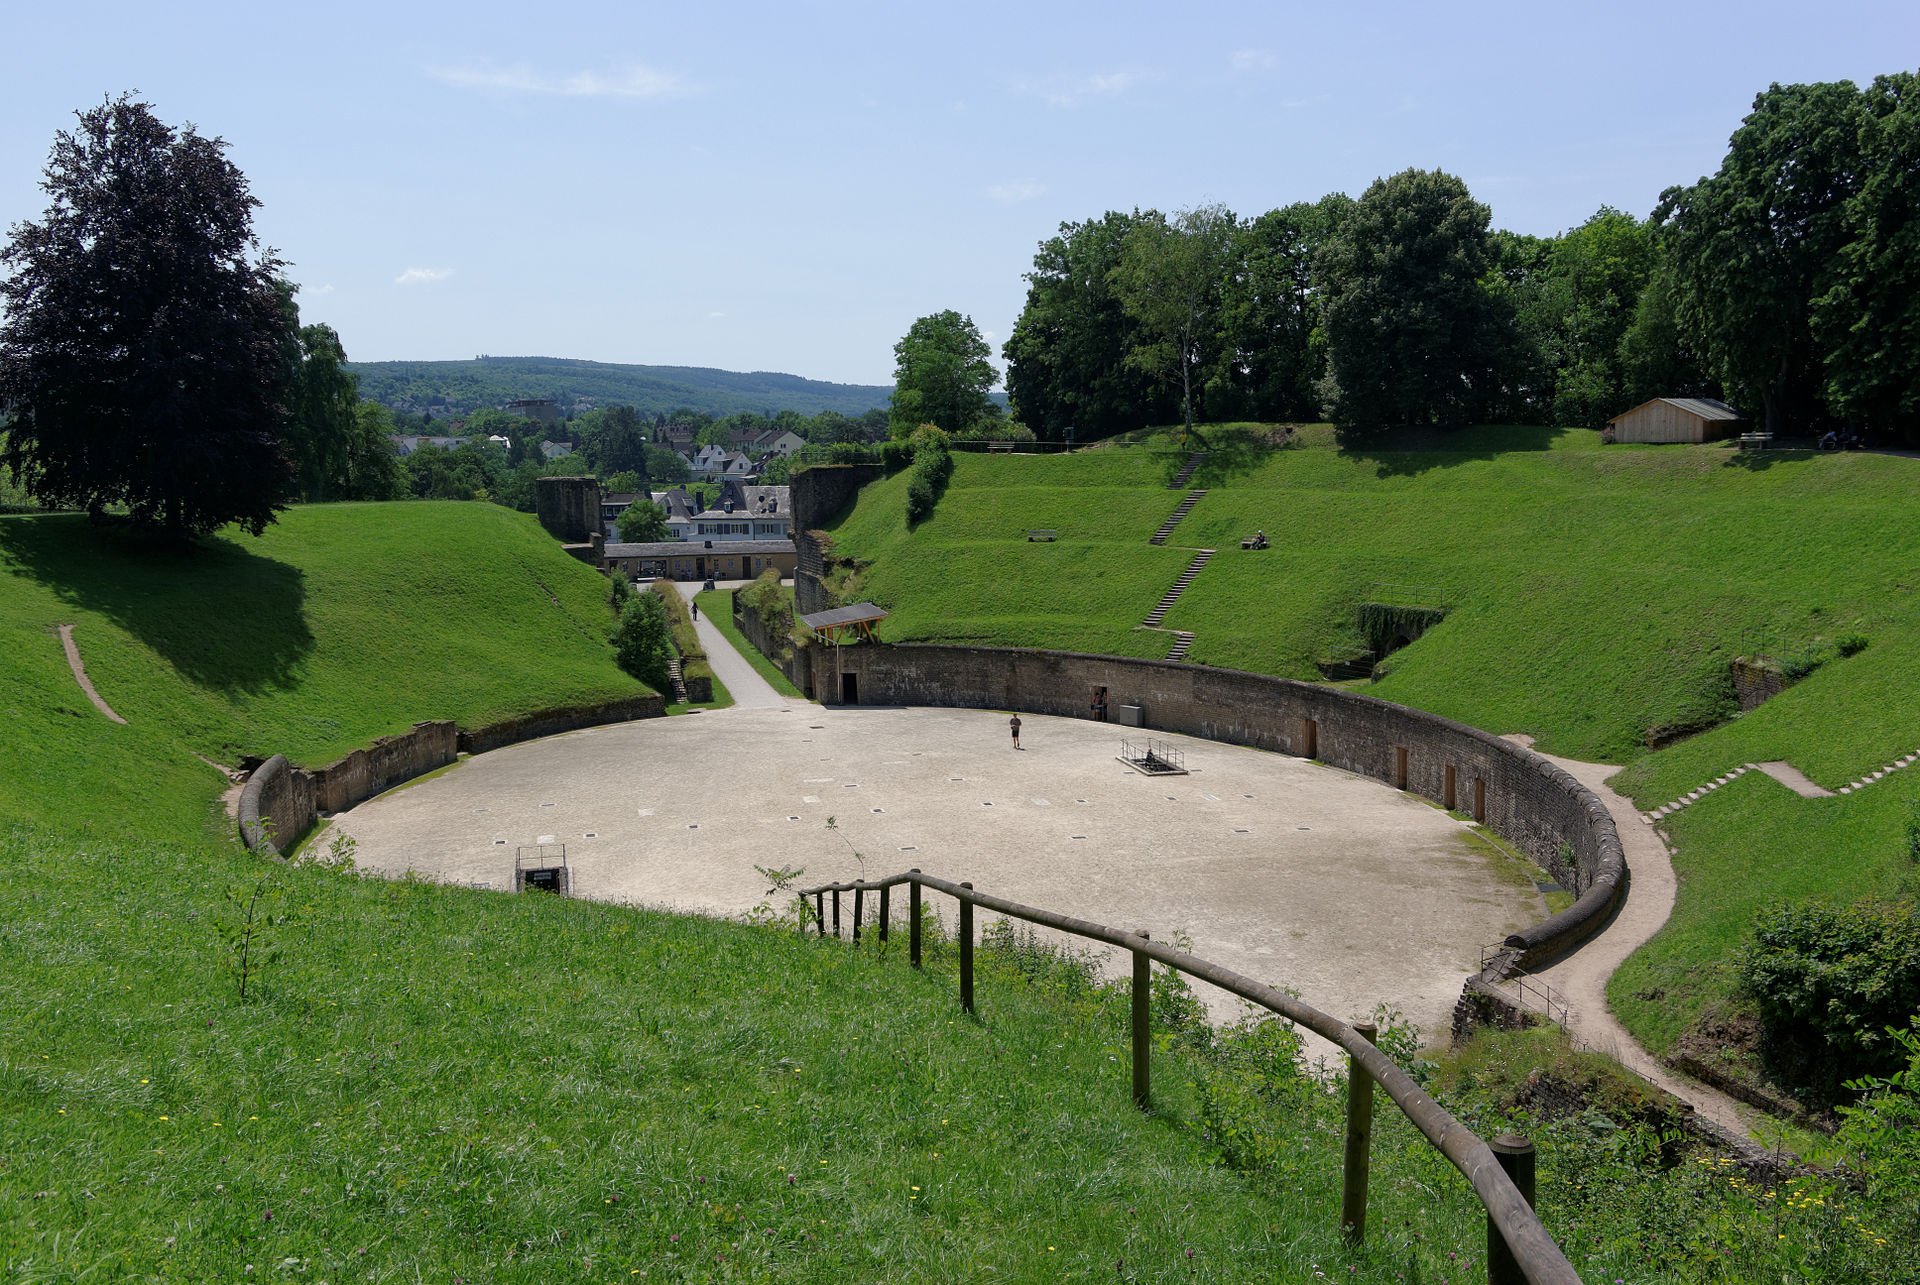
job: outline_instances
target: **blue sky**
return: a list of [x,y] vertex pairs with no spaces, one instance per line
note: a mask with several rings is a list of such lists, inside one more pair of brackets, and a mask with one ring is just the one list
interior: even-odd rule
[[257,230],[293,263],[305,319],[333,323],[355,359],[466,358],[481,352],[774,370],[845,382],[890,383],[893,344],[916,317],[947,307],[968,313],[999,347],[1018,315],[1035,246],[1062,223],[1120,209],[1222,202],[1242,216],[1366,184],[1410,165],[1460,174],[1502,227],[1547,235],[1607,204],[1644,216],[1664,187],[1710,173],[1754,95],[1769,83],[1855,78],[1920,66],[1920,6],[1912,3],[1519,5],[1075,4],[696,4],[668,5],[42,5],[8,12],[9,67],[0,80],[0,224],[42,211],[38,181],[52,137],[76,109],[135,88],[168,120],[225,137],[262,203]]

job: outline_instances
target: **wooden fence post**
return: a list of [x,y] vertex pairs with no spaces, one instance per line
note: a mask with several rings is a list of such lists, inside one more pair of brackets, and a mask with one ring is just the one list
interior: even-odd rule
[[[1133,972],[1131,1002],[1132,1030],[1132,1074],[1134,1103],[1139,1109],[1148,1110],[1150,1098],[1150,1026],[1151,1020],[1150,997],[1150,960],[1145,953],[1137,950],[1132,953]],[[1138,934],[1143,941],[1149,939],[1148,931],[1140,930]]]
[[889,931],[890,896],[890,887],[882,886],[879,891],[878,920],[878,934],[880,942],[884,944],[888,941]]
[[857,945],[860,941],[862,924],[865,891],[863,879],[855,882],[852,921],[852,942]]
[[[1355,1245],[1364,1239],[1368,1194],[1374,1080],[1357,1059],[1350,1056],[1347,1092],[1347,1108],[1341,1217],[1343,1233]],[[1353,1029],[1370,1043],[1376,1040],[1377,1028],[1374,1023],[1355,1023]]]
[[[1501,1168],[1513,1182],[1530,1209],[1535,1201],[1536,1150],[1530,1140],[1510,1134],[1502,1134],[1491,1140],[1488,1144]],[[1525,1285],[1526,1275],[1513,1257],[1491,1213],[1487,1221],[1487,1268],[1489,1285]]]
[[[963,1011],[970,1013],[974,1011],[974,978],[973,905],[971,899],[962,894],[959,901],[960,994]],[[973,886],[970,882],[962,882],[959,887],[970,891]]]
[[[922,959],[921,897],[922,893],[920,882],[915,880],[910,883],[909,907],[910,963],[915,968],[921,967]],[[910,873],[916,875],[921,873],[920,868],[912,868]]]
[[841,898],[840,891],[836,888],[832,893],[832,927],[833,935],[837,941],[841,933]]
[[826,925],[824,892],[816,892],[815,898],[816,924],[819,936],[823,938],[826,936]]

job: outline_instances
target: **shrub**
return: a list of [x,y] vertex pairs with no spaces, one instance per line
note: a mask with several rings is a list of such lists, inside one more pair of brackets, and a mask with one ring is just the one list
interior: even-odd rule
[[623,671],[658,691],[667,691],[671,685],[669,665],[672,657],[670,627],[667,609],[659,594],[643,593],[633,596],[624,607],[612,637],[618,664]]
[[1912,900],[1866,899],[1844,907],[1821,901],[1774,906],[1756,916],[1751,939],[1736,960],[1740,979],[1758,1005],[1762,1029],[1762,1053],[1776,1074],[1824,1104],[1836,1101],[1849,1077],[1892,1073],[1902,1060],[1902,1047],[1883,1033],[1920,1008],[1920,910]]
[[910,527],[915,526],[930,516],[951,475],[953,467],[948,435],[936,427],[927,425],[917,429],[909,440],[914,460],[907,496],[907,520]]
[[666,608],[672,644],[680,656],[683,681],[690,683],[700,679],[711,679],[713,675],[708,658],[694,628],[688,606],[675,584],[664,580],[655,580],[650,587]]

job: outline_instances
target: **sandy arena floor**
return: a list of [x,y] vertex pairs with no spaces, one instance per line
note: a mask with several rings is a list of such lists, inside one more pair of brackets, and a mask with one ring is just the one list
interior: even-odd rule
[[[881,876],[913,866],[1030,904],[1150,932],[1161,941],[1185,932],[1197,954],[1299,994],[1336,1017],[1357,1018],[1388,999],[1429,1032],[1442,1031],[1480,946],[1544,915],[1541,896],[1468,845],[1460,821],[1382,785],[1295,758],[1178,736],[1156,736],[1184,751],[1190,775],[1149,778],[1116,760],[1125,728],[1029,715],[1015,752],[1003,715],[975,710],[824,708],[797,702],[773,709],[735,709],[582,731],[495,751],[341,813],[334,823],[357,841],[360,866],[381,873],[511,888],[516,847],[549,835],[566,844],[576,896],[730,915],[761,902],[767,887],[753,866],[803,865],[807,882]],[[1228,997],[1202,987],[1218,1014],[1234,1012]],[[933,898],[951,924],[953,905]]]

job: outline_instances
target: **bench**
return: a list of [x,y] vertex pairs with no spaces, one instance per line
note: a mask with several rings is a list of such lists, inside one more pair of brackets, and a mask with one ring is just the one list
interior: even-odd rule
[[1012,453],[1015,448],[1015,443],[1008,441],[993,441],[988,443],[987,448],[990,453]]
[[1055,542],[1058,537],[1058,531],[1054,529],[1028,529],[1026,533],[1028,542]]
[[1240,547],[1244,550],[1263,550],[1271,547],[1269,542],[1256,537],[1249,537],[1240,541]]
[[1739,435],[1738,444],[1740,450],[1764,449],[1770,447],[1774,436],[1769,432],[1746,432]]

